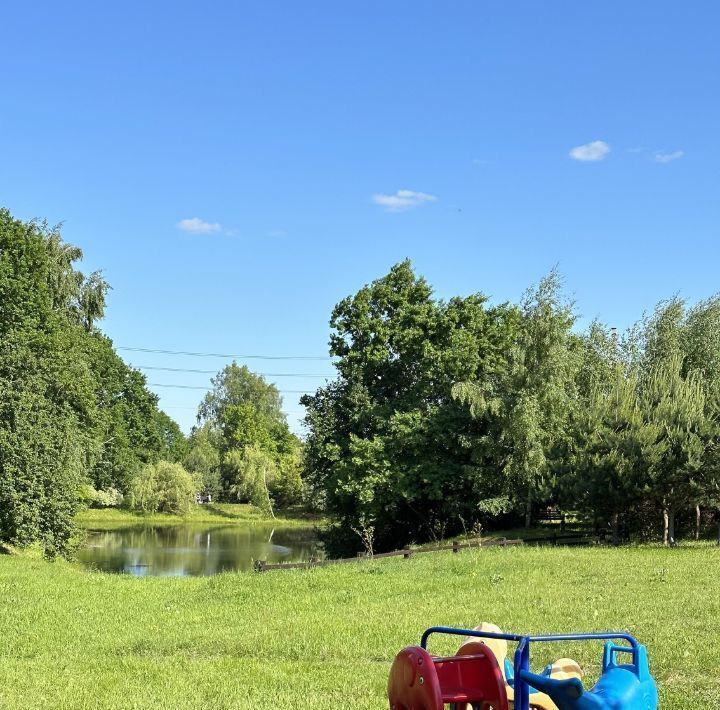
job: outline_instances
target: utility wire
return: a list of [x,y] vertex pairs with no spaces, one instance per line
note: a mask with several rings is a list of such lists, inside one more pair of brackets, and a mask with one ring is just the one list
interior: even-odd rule
[[[153,387],[175,388],[180,389],[185,389],[209,391],[213,388],[204,386],[197,386],[176,384],[154,383],[148,383],[148,386]],[[314,391],[288,390],[277,390],[282,394],[314,394]]]
[[[211,374],[217,374],[217,370],[190,369],[182,368],[163,367],[140,365],[133,365],[136,369],[159,371],[188,373]],[[329,374],[295,373],[253,373],[265,377],[288,377],[311,378],[331,378],[335,375]]]
[[172,355],[179,355],[199,357],[209,357],[243,359],[278,360],[326,361],[330,361],[331,357],[321,356],[282,356],[260,355],[239,355],[182,351],[123,346],[116,346],[116,350]]

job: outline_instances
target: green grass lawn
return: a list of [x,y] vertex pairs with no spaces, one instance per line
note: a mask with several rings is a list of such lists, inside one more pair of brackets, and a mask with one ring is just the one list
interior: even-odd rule
[[[470,626],[487,619],[517,633],[627,629],[648,645],[652,670],[659,682],[662,710],[720,706],[720,548],[697,546],[670,550],[655,548],[495,548],[423,555],[299,571],[227,574],[203,578],[136,578],[89,573],[65,562],[50,563],[26,557],[0,556],[0,707],[16,709],[183,708],[384,708],[387,672],[394,654],[405,645],[417,642],[424,627],[439,624]],[[599,671],[599,644],[560,646],[535,659],[537,666],[551,656],[571,655],[592,675]],[[449,652],[451,645],[436,643],[434,651]]]
[[306,525],[320,522],[301,511],[276,511],[276,518],[272,518],[256,507],[248,504],[215,504],[192,505],[188,515],[180,516],[163,513],[149,514],[142,514],[123,509],[112,508],[98,509],[88,509],[79,513],[75,518],[81,526],[89,527],[125,525],[145,522],[155,524],[197,523],[222,523],[232,524],[265,523],[283,525]]

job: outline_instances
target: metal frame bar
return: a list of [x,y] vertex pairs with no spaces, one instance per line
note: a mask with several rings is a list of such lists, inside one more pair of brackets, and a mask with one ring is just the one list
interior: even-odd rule
[[629,645],[625,647],[616,647],[620,650],[626,650],[635,656],[639,645],[636,639],[630,634],[623,632],[603,632],[537,635],[523,635],[489,632],[449,627],[438,626],[429,628],[423,633],[420,644],[423,649],[427,649],[427,641],[432,634],[441,634],[482,638],[499,639],[518,643],[514,656],[515,692],[515,710],[529,710],[529,686],[521,677],[520,671],[530,671],[530,646],[532,642],[561,642],[598,640],[602,641],[619,640],[626,641]]

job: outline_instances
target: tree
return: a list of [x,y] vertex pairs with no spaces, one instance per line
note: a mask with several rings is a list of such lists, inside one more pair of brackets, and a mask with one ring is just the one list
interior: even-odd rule
[[247,367],[233,363],[225,368],[212,380],[213,388],[206,396],[200,406],[198,416],[198,432],[202,432],[202,444],[198,444],[205,459],[209,455],[207,447],[212,446],[216,448],[220,464],[221,479],[223,490],[232,496],[237,489],[238,461],[243,460],[248,450],[265,453],[273,463],[273,479],[276,483],[275,493],[280,504],[287,505],[298,501],[303,486],[299,478],[299,462],[302,445],[298,438],[290,432],[282,408],[282,400],[275,385],[266,382],[262,376],[251,372]]
[[79,505],[79,492],[89,463],[96,457],[97,445],[92,436],[93,422],[96,414],[92,377],[80,347],[81,329],[71,317],[72,290],[62,282],[49,245],[57,239],[56,232],[43,225],[15,220],[4,208],[0,213],[0,541],[24,546],[38,541],[49,555],[68,553],[74,534],[74,515]]
[[220,466],[221,458],[219,447],[213,440],[212,435],[207,426],[203,426],[194,429],[189,438],[187,451],[182,462],[186,469],[196,475],[201,484],[201,490],[204,494],[212,496],[217,499],[221,492]]
[[129,367],[116,355],[111,342],[98,330],[97,321],[103,316],[108,285],[98,271],[86,277],[75,267],[82,250],[64,242],[58,229],[39,222],[22,223],[4,209],[0,210],[0,542],[23,546],[39,543],[48,555],[67,554],[72,548],[75,531],[74,515],[85,499],[90,482],[102,497],[112,490],[126,492],[131,475],[147,462],[157,460],[162,448],[156,397],[147,390],[143,375]]
[[278,475],[278,467],[272,456],[266,451],[257,446],[246,446],[243,450],[233,450],[227,453],[225,459],[226,469],[233,474],[233,482],[230,489],[239,501],[247,501],[274,517],[273,506],[270,489]]
[[643,347],[638,366],[641,375],[640,386],[647,418],[662,428],[661,440],[665,447],[664,455],[652,472],[653,478],[651,489],[653,500],[661,507],[663,516],[663,540],[667,545],[675,539],[675,518],[677,511],[693,506],[697,512],[696,530],[699,525],[699,505],[713,502],[716,483],[709,461],[720,431],[720,354],[720,301],[715,297],[702,302],[688,311],[684,301],[676,297],[657,305],[652,315],[644,320],[640,334]]
[[583,407],[578,407],[575,419],[576,452],[570,485],[565,492],[565,498],[573,508],[590,513],[596,522],[603,521],[611,525],[614,545],[619,543],[620,518],[639,505],[646,495],[651,473],[662,459],[664,448],[660,439],[661,427],[647,417],[638,394],[637,377],[627,375],[618,365],[613,382],[596,383]]
[[94,421],[95,434],[99,445],[97,460],[90,469],[89,476],[94,487],[98,489],[115,488],[126,494],[132,478],[148,463],[156,462],[162,457],[172,460],[177,456],[167,446],[182,446],[182,434],[176,424],[157,409],[158,397],[147,389],[145,376],[140,372],[128,366],[115,352],[109,339],[100,333],[93,333],[84,338],[83,345],[86,359],[94,380],[95,397],[98,405],[98,413]]
[[282,399],[276,387],[272,384],[266,382],[262,376],[254,374],[245,366],[239,366],[234,362],[222,370],[211,381],[213,388],[205,397],[199,408],[198,417],[198,424],[206,423],[222,434],[221,444],[227,449],[255,443],[253,438],[274,427],[282,427],[285,422],[285,417],[282,411]]
[[642,387],[641,395],[647,419],[659,429],[658,443],[663,445],[663,455],[651,469],[650,492],[662,509],[663,515],[663,541],[666,545],[675,542],[675,516],[678,509],[697,504],[704,497],[702,469],[707,457],[707,450],[716,432],[712,419],[708,417],[706,397],[697,373],[690,373],[684,378],[681,372],[681,358],[674,357],[650,370]]
[[579,360],[577,339],[570,333],[575,319],[571,304],[562,297],[560,276],[554,271],[541,281],[536,290],[526,292],[520,307],[520,318],[516,337],[507,352],[507,366],[498,370],[493,377],[457,382],[453,388],[453,395],[459,402],[468,405],[472,416],[487,420],[493,433],[495,459],[504,479],[501,489],[502,496],[515,508],[524,507],[526,526],[530,526],[533,502],[547,493],[553,471],[553,460],[567,445],[569,416],[575,401],[575,378]]
[[330,353],[336,360],[338,379],[301,400],[308,411],[305,420],[309,433],[306,443],[305,478],[339,524],[334,538],[339,546],[359,545],[353,529],[374,527],[378,547],[390,547],[414,539],[437,536],[479,516],[477,503],[482,491],[492,488],[495,476],[478,444],[488,432],[486,422],[471,418],[465,408],[451,397],[452,384],[461,380],[482,380],[496,375],[506,362],[504,354],[512,342],[518,317],[516,309],[505,305],[486,309],[484,296],[477,294],[444,302],[433,299],[432,290],[424,279],[415,275],[409,260],[394,266],[389,274],[360,289],[356,295],[343,299],[332,311]]
[[172,462],[181,463],[188,452],[188,441],[177,423],[163,411],[157,410],[154,419],[160,444],[159,457]]
[[192,476],[179,464],[161,460],[154,464],[148,464],[133,479],[130,486],[129,503],[131,508],[146,513],[162,512],[173,514],[184,515],[188,513],[196,495],[197,485]]

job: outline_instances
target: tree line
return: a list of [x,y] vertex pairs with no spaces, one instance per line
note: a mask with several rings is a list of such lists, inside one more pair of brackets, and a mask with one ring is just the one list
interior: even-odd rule
[[59,230],[43,223],[19,221],[0,209],[0,542],[21,546],[39,543],[49,555],[69,553],[76,539],[75,515],[82,506],[128,506],[143,511],[186,512],[199,492],[207,499],[249,502],[273,515],[274,507],[306,502],[331,517],[330,553],[370,542],[379,550],[454,534],[477,526],[530,524],[538,511],[553,505],[578,514],[617,539],[628,535],[672,541],[682,529],[700,535],[720,511],[720,297],[690,305],[678,297],[670,298],[621,334],[599,321],[579,330],[577,312],[563,292],[560,276],[553,271],[517,303],[492,304],[481,294],[440,300],[407,260],[338,304],[331,315],[330,351],[338,376],[302,401],[306,409],[304,442],[289,431],[276,386],[234,362],[219,372],[199,407],[197,423],[188,438],[160,408],[142,373],[125,363],[99,328],[109,287],[99,271],[85,276],[76,266],[83,252],[63,240]]
[[199,410],[198,425],[188,439],[169,416],[159,409],[157,396],[148,390],[144,374],[124,363],[98,325],[104,314],[109,286],[99,271],[85,276],[77,267],[83,251],[63,241],[59,228],[36,221],[24,222],[13,217],[7,209],[0,209],[0,543],[22,546],[39,544],[48,555],[69,554],[77,540],[76,513],[86,505],[115,506],[123,504],[142,511],[186,512],[198,491],[232,500],[251,501],[270,511],[274,503],[288,504],[297,501],[302,484],[300,478],[301,442],[288,431],[276,387],[233,363],[219,374]]
[[336,306],[331,317],[330,353],[335,359],[338,378],[302,399],[307,411],[305,478],[313,497],[334,519],[330,545],[344,551],[371,535],[379,550],[469,530],[478,525],[529,525],[539,510],[553,505],[578,514],[617,539],[624,534],[674,541],[677,520],[700,531],[720,507],[720,297],[690,306],[677,296],[663,302],[623,334],[598,321],[579,331],[575,306],[564,294],[560,277],[554,270],[516,304],[493,305],[481,294],[443,300],[435,298],[429,284],[405,261]]

